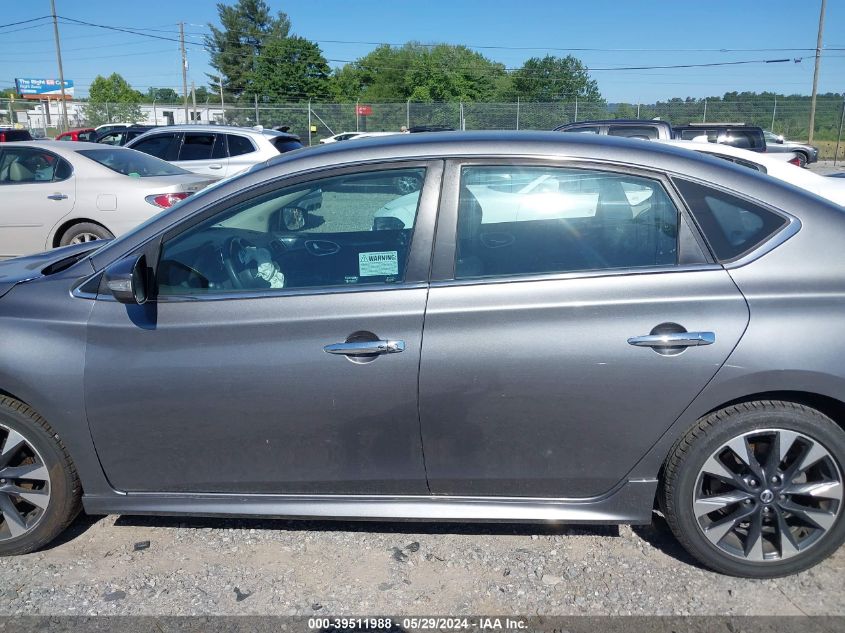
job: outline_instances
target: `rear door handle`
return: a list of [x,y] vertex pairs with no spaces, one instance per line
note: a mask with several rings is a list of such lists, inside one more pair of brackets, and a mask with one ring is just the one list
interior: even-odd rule
[[710,345],[715,342],[715,332],[675,332],[677,333],[653,334],[632,337],[627,340],[629,344],[634,346],[655,348],[688,347],[695,346]]
[[53,200],[63,200],[68,198],[68,196],[64,194],[58,193],[53,193],[55,194],[48,195],[47,198]]
[[331,354],[337,354],[349,356],[354,356],[397,353],[404,351],[406,343],[402,340],[376,340],[374,341],[360,341],[337,343],[324,346],[324,351]]
[[208,166],[211,169],[218,170],[223,168],[223,165],[221,164],[212,164]]

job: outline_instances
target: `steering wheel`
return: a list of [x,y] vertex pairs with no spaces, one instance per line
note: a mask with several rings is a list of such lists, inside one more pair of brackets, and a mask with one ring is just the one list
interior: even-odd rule
[[255,288],[255,282],[257,269],[248,262],[246,248],[253,245],[237,236],[232,236],[224,242],[221,252],[221,260],[225,271],[234,288],[243,289]]

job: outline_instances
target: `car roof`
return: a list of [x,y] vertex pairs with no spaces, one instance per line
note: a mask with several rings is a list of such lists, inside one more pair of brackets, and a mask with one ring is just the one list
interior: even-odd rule
[[299,140],[299,138],[296,134],[269,129],[262,128],[231,126],[215,125],[186,124],[182,125],[158,126],[154,131],[159,132],[163,131],[184,132],[188,131],[195,132],[220,133],[236,133],[252,135],[261,135],[271,137],[284,137]]
[[563,124],[559,127],[590,125],[605,125],[624,124],[641,125],[645,124],[656,125],[665,125],[671,128],[671,124],[667,121],[663,120],[641,119],[604,119],[602,120],[587,120],[574,122]]
[[76,142],[70,143],[61,141],[49,140],[32,140],[15,142],[15,147],[30,147],[47,150],[64,157],[71,156],[80,150],[87,149],[95,149],[100,150],[104,149],[121,150],[127,150],[130,148],[102,144],[93,142]]
[[726,163],[722,160],[664,144],[656,144],[652,141],[600,135],[577,135],[551,131],[456,131],[410,134],[395,134],[357,139],[355,143],[328,143],[281,154],[260,164],[268,167],[291,164],[292,172],[344,164],[385,160],[450,158],[500,155],[518,157],[588,159],[651,167],[672,171],[678,160],[713,161],[743,171],[748,169]]

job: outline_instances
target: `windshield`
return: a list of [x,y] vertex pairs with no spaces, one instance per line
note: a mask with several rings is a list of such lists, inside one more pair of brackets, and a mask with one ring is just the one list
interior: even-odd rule
[[188,174],[190,172],[147,154],[135,150],[120,148],[106,148],[102,149],[92,149],[78,150],[78,153],[116,172],[127,176],[140,178],[147,177],[166,176]]

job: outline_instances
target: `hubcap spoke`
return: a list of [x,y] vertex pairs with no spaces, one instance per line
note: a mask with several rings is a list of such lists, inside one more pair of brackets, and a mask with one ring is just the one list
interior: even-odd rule
[[764,560],[762,531],[762,527],[763,517],[762,512],[758,510],[751,517],[750,524],[744,547],[745,556],[750,560],[756,561],[760,561]]
[[794,537],[790,528],[787,523],[782,511],[778,508],[776,511],[777,525],[779,541],[780,555],[781,559],[789,558],[799,552],[799,547]]
[[16,454],[25,444],[25,440],[20,434],[15,431],[10,429],[0,452],[0,468],[5,467]]
[[737,490],[736,491],[695,499],[694,506],[696,517],[700,517],[705,515],[751,498],[751,495],[743,491]]
[[705,534],[710,541],[718,545],[721,540],[736,526],[738,522],[753,513],[753,508],[740,508],[729,515],[725,518],[713,523],[705,530]]
[[796,484],[787,485],[783,490],[784,494],[793,495],[804,495],[818,498],[833,499],[841,501],[843,492],[841,483],[834,481],[817,482]]
[[49,474],[47,468],[41,464],[29,464],[24,466],[10,467],[0,469],[0,478],[10,480],[18,480],[22,479],[30,481],[49,481]]
[[22,499],[39,508],[44,509],[48,506],[50,495],[46,490],[34,490],[22,488],[15,486],[8,486],[1,491],[10,496]]
[[23,518],[15,507],[8,495],[0,493],[0,514],[3,518],[9,532],[12,538],[19,536],[25,533],[28,529]]
[[751,447],[744,436],[740,436],[727,444],[727,447],[731,449],[739,459],[743,461],[748,467],[759,479],[763,479],[764,475],[762,468],[753,452]]
[[781,508],[802,520],[810,526],[826,531],[830,529],[835,521],[837,514],[801,505],[791,501],[784,501],[779,504]]

